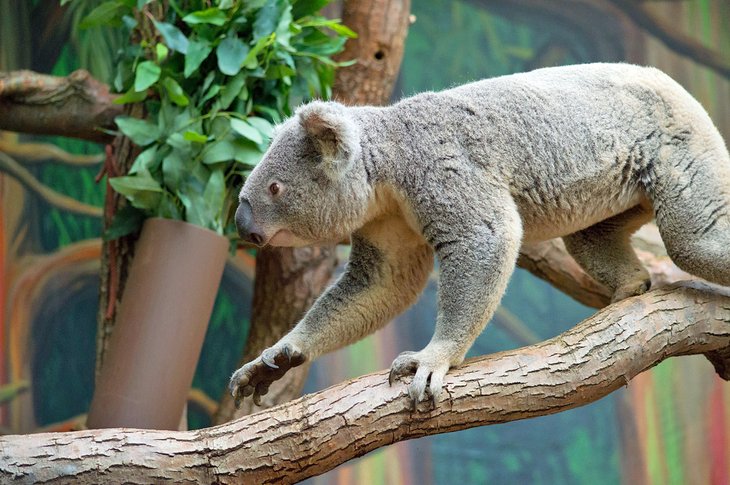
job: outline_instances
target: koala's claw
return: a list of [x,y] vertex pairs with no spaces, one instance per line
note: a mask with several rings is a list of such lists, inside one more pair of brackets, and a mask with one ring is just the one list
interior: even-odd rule
[[403,352],[393,362],[389,375],[389,384],[392,385],[395,380],[408,375],[415,374],[407,389],[412,401],[412,409],[416,409],[417,403],[425,401],[428,395],[434,407],[438,401],[443,388],[443,380],[450,367],[448,361],[444,362],[441,358],[425,350],[420,352]]
[[[272,369],[279,369],[278,365],[276,365],[274,361],[274,357],[269,353],[264,352],[263,354],[262,352],[261,358],[262,362],[267,366]],[[288,354],[288,352],[284,354]]]
[[234,398],[236,407],[239,408],[244,398],[253,395],[253,401],[257,406],[261,406],[261,397],[267,394],[271,384],[280,378],[291,368],[301,365],[306,359],[302,352],[291,344],[278,344],[264,351],[260,357],[246,364],[236,371],[231,378],[229,385],[229,390]]

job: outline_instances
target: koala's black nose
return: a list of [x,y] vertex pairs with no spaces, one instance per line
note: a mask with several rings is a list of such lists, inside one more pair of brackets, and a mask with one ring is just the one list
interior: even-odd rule
[[250,203],[245,199],[241,199],[235,215],[236,224],[239,235],[242,239],[257,245],[262,245],[264,242],[263,232],[256,224],[254,220]]

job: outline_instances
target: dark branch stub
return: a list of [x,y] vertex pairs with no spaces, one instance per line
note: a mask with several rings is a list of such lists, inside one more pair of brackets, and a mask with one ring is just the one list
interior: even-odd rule
[[726,381],[730,381],[730,341],[729,346],[723,349],[706,353],[705,356],[712,364],[719,377]]

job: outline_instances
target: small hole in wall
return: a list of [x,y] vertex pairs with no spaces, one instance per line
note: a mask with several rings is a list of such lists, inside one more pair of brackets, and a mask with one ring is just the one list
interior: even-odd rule
[[377,50],[379,51],[375,52],[374,57],[377,60],[381,60],[385,57],[385,53],[381,50]]

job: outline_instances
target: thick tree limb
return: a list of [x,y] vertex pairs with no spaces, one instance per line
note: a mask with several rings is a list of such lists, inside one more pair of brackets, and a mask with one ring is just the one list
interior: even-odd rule
[[67,483],[146,483],[166,479],[204,483],[293,483],[324,472],[348,460],[384,446],[407,439],[550,414],[590,403],[625,385],[631,378],[671,356],[702,354],[713,356],[717,370],[726,370],[730,335],[730,290],[720,289],[698,282],[688,282],[664,288],[612,305],[562,335],[541,343],[472,360],[447,375],[443,397],[435,408],[424,402],[413,412],[404,382],[389,388],[385,372],[374,373],[222,426],[191,432],[115,429],[0,437],[0,481]]
[[48,76],[28,71],[18,71],[7,73],[0,73],[0,129],[18,132],[65,136],[105,143],[112,141],[113,136],[103,131],[115,129],[114,118],[123,112],[122,106],[113,104],[114,95],[110,94],[107,86],[94,79],[87,71],[78,70],[65,77]]
[[[517,264],[585,305],[595,308],[602,308],[610,304],[611,294],[607,288],[596,282],[568,253],[560,238],[522,246]],[[691,279],[692,276],[676,267],[667,255],[655,225],[648,224],[634,236],[633,241],[638,256],[651,275],[653,287],[660,287],[680,280]]]

